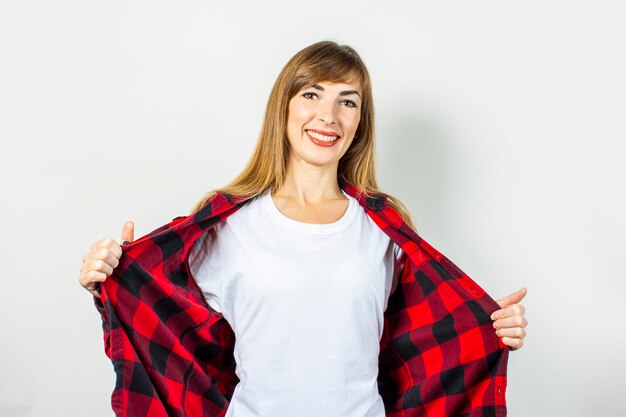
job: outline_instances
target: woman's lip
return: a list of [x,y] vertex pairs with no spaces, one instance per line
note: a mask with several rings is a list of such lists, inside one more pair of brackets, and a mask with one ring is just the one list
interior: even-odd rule
[[309,135],[308,131],[305,130],[305,132],[308,138],[315,144],[319,146],[327,147],[331,147],[332,146],[339,141],[339,138],[332,141],[328,142],[321,141]]
[[305,129],[327,136],[341,136],[336,133],[334,132],[320,130],[314,129]]

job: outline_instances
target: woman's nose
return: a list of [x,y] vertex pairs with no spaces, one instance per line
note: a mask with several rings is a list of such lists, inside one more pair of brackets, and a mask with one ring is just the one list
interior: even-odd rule
[[318,115],[319,119],[320,120],[328,124],[335,123],[336,121],[336,108],[333,102],[327,103],[320,103]]

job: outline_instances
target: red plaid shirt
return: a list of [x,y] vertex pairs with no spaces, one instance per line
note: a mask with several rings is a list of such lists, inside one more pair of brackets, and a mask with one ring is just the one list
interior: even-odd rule
[[[179,217],[123,247],[120,263],[111,276],[100,286],[101,298],[93,298],[102,318],[105,352],[114,365],[116,384],[111,397],[112,407],[117,417],[204,416],[224,416],[238,380],[233,353],[235,338],[231,327],[221,314],[210,307],[189,271],[188,258],[190,249],[196,239],[235,212],[250,199],[218,193],[196,214]],[[386,417],[445,417],[460,416],[506,417],[506,371],[509,349],[495,333],[490,314],[500,307],[484,290],[454,264],[410,229],[382,195],[367,197],[351,184],[341,183],[341,188],[358,200],[370,217],[406,254],[402,276],[396,290],[390,296],[384,316],[384,327],[380,345],[378,386],[385,405]]]

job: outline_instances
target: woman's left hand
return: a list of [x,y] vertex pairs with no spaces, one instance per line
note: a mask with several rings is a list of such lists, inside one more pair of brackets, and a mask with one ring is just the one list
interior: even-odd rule
[[520,349],[523,345],[526,333],[525,328],[528,324],[528,320],[524,317],[525,311],[525,307],[519,303],[525,296],[527,292],[527,288],[523,288],[518,291],[496,301],[501,308],[492,313],[491,319],[494,320],[493,325],[496,330],[496,334],[501,338],[503,343],[508,346],[513,350]]

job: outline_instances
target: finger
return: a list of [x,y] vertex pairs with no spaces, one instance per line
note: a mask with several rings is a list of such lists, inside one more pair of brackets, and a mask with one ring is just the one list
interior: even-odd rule
[[93,244],[92,245],[90,250],[93,252],[102,247],[108,247],[110,248],[118,244],[114,239],[110,238],[105,238],[97,241]]
[[117,267],[119,263],[119,259],[122,253],[121,246],[111,239],[109,246],[103,247],[99,247],[87,253],[83,257],[83,263],[80,267],[80,273],[92,269],[92,262],[96,260],[102,260],[104,261],[113,268]]
[[95,254],[93,260],[101,260],[108,264],[110,267],[115,268],[119,265],[119,259],[121,255],[122,251],[121,247],[116,243],[113,248],[100,248]]
[[517,338],[522,339],[526,336],[526,332],[524,328],[520,327],[516,327],[512,328],[507,328],[497,329],[495,332],[497,336],[504,337]]
[[82,258],[83,262],[83,263],[89,261],[91,258],[93,252],[91,249],[90,251],[85,253]]
[[105,281],[107,277],[106,273],[105,273],[98,271],[93,270],[86,273],[87,282],[87,286],[89,286],[92,288],[96,285],[93,283],[98,283],[103,282]]
[[526,318],[523,316],[513,316],[500,319],[493,322],[493,327],[497,329],[505,328],[522,327],[526,327],[528,323]]
[[506,307],[512,304],[517,303],[522,300],[525,296],[527,292],[527,290],[524,286],[523,288],[500,299],[496,300],[496,301],[501,308]]
[[506,337],[502,337],[501,339],[504,344],[512,348],[511,349],[511,350],[515,350],[520,349],[523,345],[524,344],[523,339],[512,338]]
[[113,271],[113,267],[107,263],[103,260],[99,259],[94,259],[96,260],[91,261],[87,267],[86,266],[87,271],[93,271],[106,274],[106,276],[110,276],[111,275]]
[[96,285],[96,283],[100,282],[104,282],[106,279],[106,274],[98,271],[91,270],[81,274],[79,278],[79,281],[82,286],[88,290],[93,290]]
[[490,319],[495,320],[516,315],[525,315],[525,307],[521,304],[513,304],[509,306],[496,311],[491,314]]
[[[120,258],[122,254],[122,249],[120,244],[112,239],[111,239],[106,246],[97,249],[97,254],[93,257],[102,259],[109,258],[109,254],[116,259]],[[108,262],[112,265],[114,263]]]
[[127,241],[130,242],[134,241],[134,222],[132,221],[127,221],[124,226],[122,232],[121,238],[121,242]]

